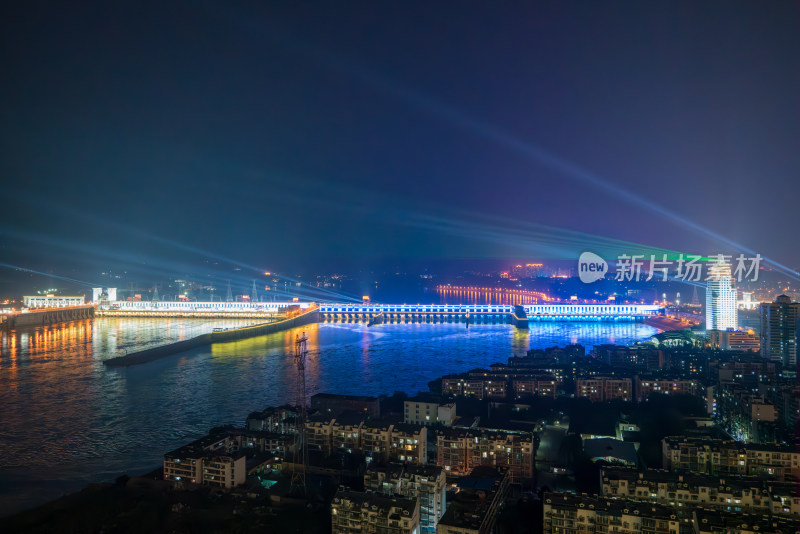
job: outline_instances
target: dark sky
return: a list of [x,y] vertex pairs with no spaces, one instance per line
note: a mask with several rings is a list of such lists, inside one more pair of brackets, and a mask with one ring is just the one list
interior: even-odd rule
[[[800,4],[794,1],[748,2],[543,2],[511,4],[452,2],[19,2],[3,6],[0,171],[3,177],[2,262],[15,265],[83,259],[87,265],[138,261],[167,267],[199,259],[205,251],[263,268],[288,269],[311,265],[319,272],[341,259],[364,263],[394,258],[531,257],[559,255],[523,236],[526,223],[569,230],[676,250],[710,254],[737,248],[714,234],[793,267],[800,265],[797,243],[800,154]],[[562,256],[578,258],[579,248],[565,247]]]

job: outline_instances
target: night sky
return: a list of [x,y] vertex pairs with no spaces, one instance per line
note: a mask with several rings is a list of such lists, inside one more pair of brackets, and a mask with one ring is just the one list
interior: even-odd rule
[[671,249],[705,254],[750,249],[795,268],[800,264],[797,242],[800,150],[800,4],[794,1],[748,2],[537,2],[533,3],[403,2],[24,2],[3,6],[0,169],[4,191],[0,217],[0,260],[5,264],[52,270],[63,263],[92,271],[109,265],[144,264],[178,272],[205,258],[228,259],[263,269],[310,269],[320,273],[346,262],[359,267],[386,260],[578,256],[581,245],[551,246],[525,236],[528,229],[558,237],[566,230]]

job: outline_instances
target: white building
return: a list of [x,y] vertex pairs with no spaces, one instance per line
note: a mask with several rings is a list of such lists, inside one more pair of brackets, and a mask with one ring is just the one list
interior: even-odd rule
[[432,425],[436,423],[441,423],[446,426],[451,426],[456,418],[456,407],[454,403],[450,404],[440,404],[434,400],[421,397],[417,397],[404,401],[404,423],[420,425]]
[[439,405],[437,412],[437,421],[445,426],[452,426],[456,418],[456,404],[454,403]]
[[706,296],[706,330],[721,330],[736,329],[738,325],[737,296],[737,290],[733,286],[730,265],[711,263],[709,267],[709,277],[707,281]]
[[47,295],[29,296],[23,296],[23,306],[30,308],[59,308],[77,306],[81,306],[85,304],[85,296],[55,296],[51,294]]
[[98,303],[106,297],[109,302],[113,302],[117,300],[117,288],[104,288],[100,287],[98,288],[92,288],[92,301],[96,304]]

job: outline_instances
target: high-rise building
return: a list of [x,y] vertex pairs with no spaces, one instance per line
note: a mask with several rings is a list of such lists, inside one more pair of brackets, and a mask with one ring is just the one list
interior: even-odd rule
[[709,266],[709,275],[706,290],[706,330],[725,330],[738,327],[737,298],[737,292],[732,283],[731,270],[730,265],[712,262]]
[[797,362],[797,346],[798,324],[800,320],[800,303],[791,301],[791,297],[783,295],[777,297],[774,303],[761,303],[761,326],[760,330],[761,342],[761,353],[763,358],[781,362],[785,371],[795,371]]

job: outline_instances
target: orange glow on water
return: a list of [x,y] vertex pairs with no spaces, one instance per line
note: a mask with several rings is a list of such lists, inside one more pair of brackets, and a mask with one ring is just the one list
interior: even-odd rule
[[453,303],[476,304],[518,305],[535,304],[546,302],[558,302],[559,300],[551,297],[545,293],[530,290],[468,286],[459,286],[441,285],[436,287],[436,292],[440,297],[440,303],[444,304]]

